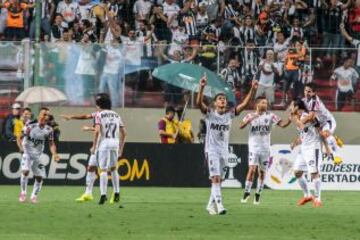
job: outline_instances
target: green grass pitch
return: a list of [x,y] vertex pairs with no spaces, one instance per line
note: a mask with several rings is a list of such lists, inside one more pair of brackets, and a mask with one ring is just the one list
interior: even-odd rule
[[228,210],[228,214],[224,216],[209,216],[205,210],[205,206],[208,200],[209,189],[197,188],[155,188],[125,187],[121,189],[121,202],[122,208],[116,205],[107,204],[103,206],[97,206],[99,188],[94,189],[96,198],[93,202],[77,203],[73,200],[83,192],[83,187],[50,187],[45,184],[39,198],[40,202],[36,205],[28,203],[22,204],[17,201],[19,186],[0,186],[0,240],[71,240],[130,239],[143,240],[202,239],[206,240],[225,239],[287,240],[298,239],[305,240],[312,239],[341,240],[360,239],[360,192],[345,192],[323,191],[323,198],[324,208],[314,210],[311,206],[297,207],[296,202],[301,195],[301,191],[278,191],[266,190],[263,194],[261,205],[255,206],[251,202],[245,205],[240,204],[241,190],[229,189],[223,190],[224,205]]

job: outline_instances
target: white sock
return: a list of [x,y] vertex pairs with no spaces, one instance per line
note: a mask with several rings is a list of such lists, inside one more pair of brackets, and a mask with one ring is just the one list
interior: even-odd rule
[[223,208],[222,200],[221,187],[219,183],[212,183],[212,194],[215,201],[215,203],[218,209]]
[[91,195],[92,195],[93,186],[96,179],[96,172],[89,172],[88,170],[86,177],[86,189],[85,193]]
[[28,180],[28,176],[25,176],[22,172],[20,180],[21,192],[21,193],[25,193],[26,195],[27,190]]
[[303,192],[304,196],[305,197],[309,197],[310,195],[310,194],[308,186],[307,181],[303,176],[297,179],[300,186]]
[[212,186],[211,188],[209,200],[207,207],[211,207],[215,202],[215,200],[212,194]]
[[246,181],[245,184],[245,191],[246,193],[250,193],[251,191],[252,186],[253,182],[251,181]]
[[264,180],[262,180],[258,179],[257,183],[256,194],[259,194],[263,191],[264,187]]
[[112,180],[112,184],[114,193],[119,193],[120,191],[120,186],[119,175],[117,170],[115,170],[111,172]]
[[321,198],[321,182],[320,178],[317,178],[313,180],[315,190],[314,191],[316,199],[318,199],[320,202]]
[[35,178],[33,190],[31,197],[32,197],[36,196],[40,193],[43,182],[43,181],[42,179],[39,183]]
[[108,179],[108,175],[106,171],[105,172],[101,172],[100,177],[100,191],[101,195],[106,195],[107,191]]
[[336,140],[334,136],[332,135],[330,135],[330,136],[326,138],[326,140],[328,144],[328,145],[333,153],[337,152],[338,148]]

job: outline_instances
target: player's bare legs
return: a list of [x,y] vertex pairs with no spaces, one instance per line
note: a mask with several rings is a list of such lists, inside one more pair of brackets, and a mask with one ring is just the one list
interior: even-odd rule
[[329,147],[331,152],[329,156],[331,161],[332,160],[333,161],[335,165],[341,164],[342,162],[342,158],[339,156],[338,151],[339,149],[338,142],[333,134],[329,133],[331,132],[327,130],[322,130],[324,131],[320,131],[321,136],[325,139]]
[[110,202],[111,204],[119,202],[120,198],[120,185],[119,176],[118,172],[117,167],[112,167],[110,170],[111,177],[113,190],[113,194],[110,200]]
[[[221,177],[219,176],[214,176],[210,178],[212,183],[210,196],[209,203],[207,209],[209,213],[209,214],[213,215],[217,213],[217,214],[222,215],[226,214],[226,210],[223,205],[222,201],[221,186]],[[216,206],[216,210],[215,208]]]
[[263,192],[264,186],[265,176],[266,172],[259,167],[258,170],[258,175],[257,186],[255,195],[254,204],[256,205],[260,204],[260,197],[262,190]]
[[33,186],[33,191],[31,195],[31,201],[32,203],[36,203],[38,202],[37,198],[39,193],[40,193],[43,182],[43,180],[41,176],[35,176],[34,187]]
[[[95,166],[91,166],[89,165],[87,169],[86,180],[86,186],[85,193],[80,196],[80,197],[75,200],[78,202],[82,202],[91,201],[93,200],[93,196],[92,194],[94,183],[96,179],[96,173],[97,167]],[[94,157],[95,159],[95,155],[91,155],[90,159],[91,158]]]
[[245,184],[243,199],[242,197],[241,201],[242,203],[246,203],[250,197],[250,194],[253,182],[254,177],[257,170],[257,166],[255,165],[250,165],[248,171]]
[[303,175],[303,171],[296,171],[295,173],[295,177],[296,177],[300,187],[302,189],[304,196],[298,201],[298,205],[300,206],[304,205],[309,202],[312,201],[313,201],[313,197],[310,192],[307,182]]
[[26,200],[27,189],[28,183],[28,179],[29,171],[25,170],[27,171],[22,171],[20,179],[20,185],[21,189],[19,197],[19,202],[25,202]]
[[320,175],[317,171],[317,173],[312,173],[311,176],[312,181],[314,184],[314,194],[315,196],[313,206],[316,207],[320,207],[322,206],[321,197],[321,182]]

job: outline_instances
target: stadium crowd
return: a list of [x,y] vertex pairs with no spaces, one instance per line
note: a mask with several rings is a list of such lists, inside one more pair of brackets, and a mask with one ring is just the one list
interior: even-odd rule
[[[304,83],[313,81],[315,69],[327,66],[325,71],[330,71],[328,78],[336,72],[331,79],[337,81],[338,92],[347,91],[339,98],[332,99],[341,102],[336,109],[340,110],[347,98],[353,96],[357,88],[357,71],[360,65],[356,50],[348,51],[343,49],[357,44],[348,38],[360,39],[360,1],[354,0],[341,1],[337,0],[174,0],[103,0],[99,1],[83,0],[41,0],[41,12],[35,12],[35,0],[4,0],[1,5],[0,26],[0,35],[2,40],[22,40],[26,38],[35,39],[35,15],[41,13],[41,39],[46,42],[56,44],[57,48],[64,49],[64,43],[81,43],[76,50],[66,47],[67,57],[60,51],[50,51],[55,45],[45,46],[49,56],[43,55],[43,67],[48,71],[41,76],[50,81],[51,79],[71,97],[70,101],[75,104],[84,104],[91,94],[108,90],[115,105],[120,105],[123,100],[123,76],[128,74],[134,91],[146,90],[147,82],[152,79],[150,72],[137,72],[145,66],[151,69],[166,62],[187,62],[200,64],[220,74],[224,80],[231,86],[239,99],[244,97],[253,79],[259,80],[260,85],[256,96],[266,95],[272,105],[275,101],[275,91],[280,89],[283,106],[289,99],[302,96]],[[183,90],[169,86],[164,86],[165,104],[178,105],[182,100]],[[350,74],[335,69],[342,66],[349,59]],[[324,49],[311,53],[309,47]],[[48,69],[52,68],[61,73],[60,77]],[[75,73],[77,80],[72,79]],[[71,88],[66,87],[71,82]]]

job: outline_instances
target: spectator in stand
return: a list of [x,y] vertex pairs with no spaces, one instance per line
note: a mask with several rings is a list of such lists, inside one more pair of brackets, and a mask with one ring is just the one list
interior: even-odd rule
[[165,17],[166,15],[168,20],[167,23],[167,27],[171,28],[172,27],[177,27],[178,25],[178,16],[181,10],[175,0],[165,0],[163,3],[163,10]]
[[202,1],[203,2],[200,2],[198,6],[198,10],[196,16],[196,27],[200,33],[209,25],[209,18],[206,9],[206,3]]
[[21,105],[18,103],[14,103],[12,106],[12,111],[6,118],[3,124],[2,133],[3,139],[7,140],[8,141],[16,141],[15,130],[15,125],[21,124]]
[[260,97],[265,95],[266,99],[267,99],[270,106],[275,102],[275,76],[279,74],[279,71],[277,67],[274,62],[274,54],[273,50],[267,50],[266,54],[266,58],[261,61],[259,65],[259,69],[256,80],[258,80],[259,84],[255,97],[256,98]]
[[171,43],[172,34],[170,30],[167,26],[168,18],[164,13],[163,8],[163,6],[159,5],[155,5],[152,10],[152,14],[150,18],[150,23],[155,26],[154,27],[154,31],[155,35],[159,42]]
[[151,10],[152,6],[152,2],[148,0],[136,0],[133,7],[133,12],[135,16],[135,23],[136,29],[139,29],[139,23],[144,21],[148,21],[150,18]]
[[241,82],[241,80],[240,75],[237,69],[238,65],[239,65],[237,60],[235,59],[230,59],[230,60],[227,67],[223,69],[220,73],[220,75],[227,85],[235,92],[238,87],[239,89]]
[[342,39],[340,32],[340,27],[339,27],[345,16],[344,11],[351,5],[351,0],[348,0],[346,4],[344,4],[338,0],[330,0],[330,5],[324,0],[322,0],[322,3],[325,7],[325,17],[324,32],[323,47],[328,49],[326,53],[326,57],[331,59],[332,63],[332,69],[334,69],[336,64],[336,54],[338,51],[335,49],[343,46]]
[[120,38],[113,38],[111,44],[107,45],[102,49],[105,53],[105,62],[101,77],[100,78],[99,92],[106,92],[106,87],[110,93],[111,102],[114,107],[122,106],[123,94],[123,77],[122,79],[124,65],[122,49],[120,45]]
[[64,30],[63,18],[61,14],[56,14],[54,22],[51,28],[51,34],[50,36],[51,42],[55,42],[60,40],[63,39],[64,32],[65,28]]
[[203,0],[200,2],[204,2],[206,6],[206,8],[207,14],[209,18],[209,22],[211,22],[218,18],[219,17],[223,18],[224,17],[225,5],[225,1],[223,0]]
[[250,40],[254,42],[256,45],[256,33],[253,22],[252,18],[249,14],[248,16],[245,16],[244,23],[244,25],[239,28],[237,33],[236,34],[243,44],[244,45]]
[[69,29],[73,27],[76,20],[80,18],[81,15],[80,14],[79,4],[76,2],[72,0],[64,0],[58,3],[56,13],[58,13],[62,15],[64,19],[64,20],[68,25]]
[[[41,6],[41,29],[43,34],[44,32],[44,35],[51,36],[51,22],[54,16],[55,10],[55,3],[51,0],[40,0]],[[34,17],[31,23],[30,28],[30,39],[34,40],[35,38],[36,17]],[[36,9],[34,9],[34,13],[33,11],[34,16],[36,16]]]
[[166,116],[162,118],[158,123],[158,130],[160,138],[160,142],[164,144],[175,144],[176,142],[176,136],[178,129],[177,125],[175,121],[175,108],[171,106],[168,106],[165,111]]
[[242,95],[246,96],[246,94],[250,89],[252,80],[254,79],[255,75],[258,71],[259,59],[259,54],[256,48],[255,49],[256,46],[254,40],[250,39],[246,41],[246,44],[241,55],[241,60],[242,66],[241,71],[241,75],[243,79]]
[[337,111],[341,111],[345,105],[347,99],[352,99],[354,94],[357,89],[357,84],[359,79],[359,75],[356,70],[352,67],[353,65],[353,61],[351,58],[347,58],[344,63],[341,67],[336,68],[332,76],[331,77],[331,81],[337,81],[337,89],[335,102],[335,106]]
[[25,29],[24,11],[29,8],[32,8],[36,5],[32,4],[27,4],[23,2],[20,0],[14,0],[12,1],[8,1],[4,3],[0,3],[0,7],[3,7],[7,9],[7,22],[5,32],[5,39],[9,41],[20,41],[26,36]]
[[299,39],[293,39],[291,42],[290,48],[288,49],[287,54],[285,60],[284,70],[285,76],[285,82],[283,87],[284,97],[281,104],[284,105],[285,103],[288,99],[288,91],[291,85],[293,85],[293,92],[292,97],[294,98],[301,97],[302,93],[301,90],[300,75],[300,65],[301,63],[304,59],[306,53],[306,49],[300,41]]

